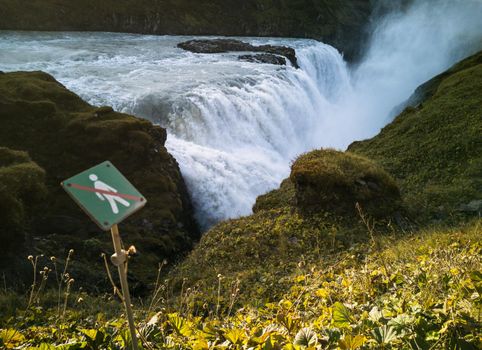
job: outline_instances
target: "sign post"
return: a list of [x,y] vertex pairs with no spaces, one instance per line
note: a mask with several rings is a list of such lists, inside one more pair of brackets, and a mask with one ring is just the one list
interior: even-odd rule
[[117,266],[120,280],[122,293],[126,310],[127,317],[131,335],[132,341],[132,346],[133,350],[137,350],[137,341],[136,332],[129,290],[128,286],[127,275],[125,268],[127,259],[126,251],[122,249],[121,244],[120,237],[117,224],[111,227],[111,233],[115,252],[111,259],[112,263]]
[[62,186],[72,198],[102,230],[111,232],[114,249],[115,253],[111,257],[111,261],[118,269],[122,293],[131,335],[133,350],[138,350],[136,331],[128,285],[126,268],[128,255],[122,246],[117,224],[133,213],[141,209],[148,202],[123,175],[110,162],[106,161],[68,179],[61,183]]

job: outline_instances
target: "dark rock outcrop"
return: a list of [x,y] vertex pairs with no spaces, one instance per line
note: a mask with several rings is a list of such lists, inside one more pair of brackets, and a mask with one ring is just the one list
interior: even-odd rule
[[0,146],[0,238],[2,245],[6,252],[13,250],[17,247],[24,244],[25,236],[25,228],[29,216],[33,215],[32,209],[44,198],[46,193],[45,182],[45,171],[31,160],[28,153],[14,150]]
[[[279,60],[274,59],[277,55],[286,57],[295,68],[299,68],[297,61],[295,49],[283,46],[264,45],[258,46],[252,45],[239,40],[231,39],[206,39],[204,40],[191,40],[179,43],[177,46],[185,50],[196,53],[214,53],[237,52],[262,52],[266,54],[262,55],[258,55],[252,56],[254,61],[258,60],[262,62],[266,60],[266,63],[279,62]],[[276,65],[280,63],[272,63]]]
[[277,65],[286,65],[286,59],[283,57],[271,54],[256,54],[254,55],[241,55],[237,58],[240,60],[255,63],[263,63]]
[[[2,235],[24,234],[27,238],[24,245],[17,244],[12,250],[19,256],[40,253],[61,257],[72,247],[76,252],[73,267],[76,280],[84,281],[84,288],[90,286],[94,289],[107,284],[100,252],[110,253],[112,249],[109,234],[98,229],[59,186],[61,181],[105,160],[111,160],[140,191],[148,200],[147,206],[120,225],[121,234],[126,244],[135,244],[140,254],[130,266],[139,288],[153,281],[157,268],[157,263],[165,258],[172,259],[189,250],[198,238],[198,231],[192,215],[192,206],[177,163],[164,146],[166,135],[165,130],[147,121],[113,111],[110,107],[93,107],[68,90],[48,74],[40,72],[17,72],[0,75],[0,148],[0,167],[1,187],[11,182],[6,191],[0,190],[0,202],[10,201],[16,205],[8,207],[15,212],[9,218],[20,218],[10,224]],[[38,190],[44,186],[42,201],[30,200]],[[13,192],[17,194],[12,202],[8,194]],[[16,161],[5,161],[14,154]],[[23,179],[24,186],[19,186],[18,179]],[[10,261],[8,266],[0,266],[3,270],[12,265]],[[9,182],[3,178],[10,174]],[[7,148],[22,151],[7,151]],[[7,226],[0,225],[0,231]]]

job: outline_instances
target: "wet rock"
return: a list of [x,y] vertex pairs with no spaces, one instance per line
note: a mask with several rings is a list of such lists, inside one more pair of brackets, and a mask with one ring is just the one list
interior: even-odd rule
[[191,52],[196,53],[223,53],[233,51],[254,51],[252,45],[238,40],[228,39],[213,39],[211,40],[191,40],[179,43],[177,46],[178,47]]
[[244,55],[238,56],[239,60],[255,63],[261,63],[277,65],[286,65],[286,60],[284,57],[278,56],[271,54],[258,54],[254,55]]
[[195,53],[214,53],[237,52],[263,52],[269,54],[283,56],[287,58],[295,68],[299,68],[297,61],[296,53],[294,49],[289,47],[268,45],[255,46],[235,39],[212,39],[210,40],[207,39],[203,40],[191,40],[179,43],[176,47]]

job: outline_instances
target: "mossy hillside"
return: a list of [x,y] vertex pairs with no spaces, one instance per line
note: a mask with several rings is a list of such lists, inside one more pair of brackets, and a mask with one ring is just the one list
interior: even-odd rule
[[125,0],[120,2],[112,0],[87,0],[83,2],[47,0],[0,0],[2,11],[0,18],[0,29],[19,30],[49,30],[66,31],[71,30],[142,33],[155,34],[256,36],[274,36],[314,38],[332,44],[352,58],[358,55],[364,34],[363,28],[368,22],[372,8],[370,0],[350,1],[327,0],[323,1],[299,0],[284,1],[266,0],[246,0],[241,2],[233,0]]
[[349,151],[366,156],[377,161],[393,176],[399,181],[403,196],[416,212],[424,212],[426,218],[446,219],[453,215],[458,215],[458,210],[462,205],[482,198],[482,53],[479,53],[462,61],[446,72],[434,78],[421,86],[410,100],[413,105],[407,108],[376,136],[369,140],[354,143],[349,147]]
[[[61,181],[107,159],[113,162],[148,199],[146,207],[119,227],[126,244],[135,244],[140,254],[132,268],[136,269],[135,275],[141,283],[138,288],[156,277],[147,274],[145,266],[155,266],[164,258],[172,259],[188,249],[197,238],[197,230],[193,221],[191,204],[177,164],[164,147],[166,136],[165,130],[141,119],[115,112],[109,107],[98,108],[91,106],[57,82],[50,75],[40,72],[17,72],[0,75],[0,146],[28,152],[33,161],[45,170],[46,196],[42,204],[38,204],[31,218],[32,229],[29,233],[35,243],[35,248],[46,254],[63,256],[71,247],[76,251],[78,276],[90,281],[106,282],[100,252],[112,252],[109,234],[101,231],[87,218],[59,186]],[[91,283],[95,289],[98,283]]]
[[[259,300],[276,300],[289,287],[292,274],[299,270],[299,265],[324,265],[332,263],[340,251],[345,251],[358,242],[367,242],[375,232],[396,234],[398,226],[391,221],[396,212],[403,209],[397,186],[391,177],[378,166],[364,157],[332,150],[317,150],[301,156],[294,162],[290,178],[284,180],[279,189],[259,197],[255,205],[253,215],[219,224],[206,233],[194,250],[171,274],[178,287],[183,277],[190,287],[215,299],[218,273],[223,275],[225,285],[232,286],[238,284],[243,293],[242,300],[249,303]],[[371,219],[376,215],[377,221]],[[360,209],[355,208],[358,202]]]

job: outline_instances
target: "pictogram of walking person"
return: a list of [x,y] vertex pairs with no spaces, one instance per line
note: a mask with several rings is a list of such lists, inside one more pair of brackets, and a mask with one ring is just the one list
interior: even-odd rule
[[[113,213],[118,215],[119,209],[117,203],[119,203],[126,207],[130,207],[130,203],[121,197],[114,194],[110,194],[95,192],[98,198],[103,201],[107,200],[111,207]],[[96,174],[89,175],[89,179],[94,182],[94,188],[97,190],[105,191],[113,193],[119,192],[114,188],[99,180]]]

